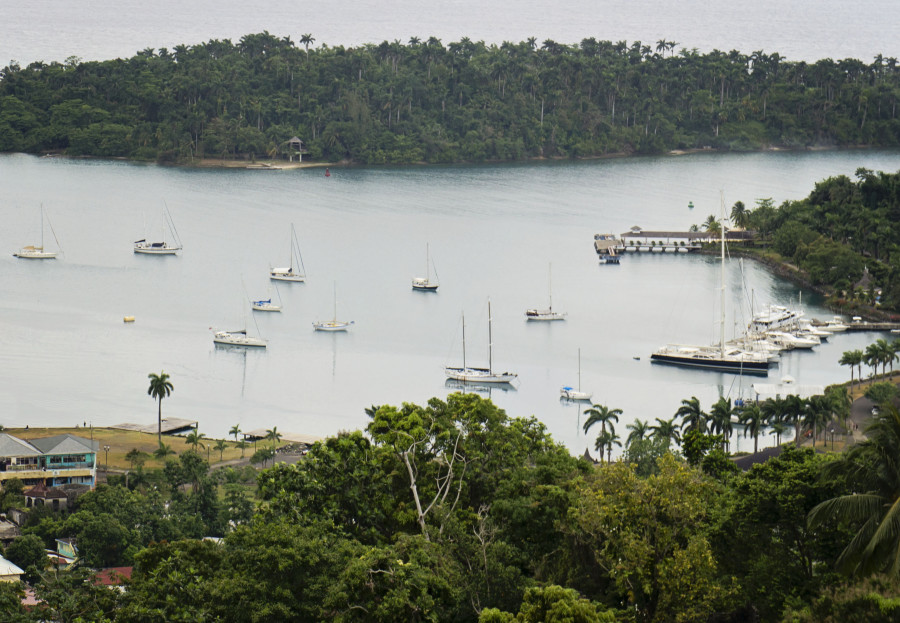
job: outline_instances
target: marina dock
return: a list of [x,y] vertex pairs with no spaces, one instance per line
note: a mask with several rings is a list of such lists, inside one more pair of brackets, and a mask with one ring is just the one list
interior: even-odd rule
[[[162,434],[173,435],[196,429],[198,425],[198,421],[176,418],[162,418],[161,430]],[[158,431],[158,423],[154,422],[150,425],[142,425],[134,423],[124,423],[115,425],[109,427],[115,429],[156,434]]]

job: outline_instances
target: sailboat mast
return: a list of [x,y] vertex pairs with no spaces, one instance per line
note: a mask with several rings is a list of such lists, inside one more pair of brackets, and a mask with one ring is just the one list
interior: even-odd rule
[[578,387],[579,393],[581,390],[581,368],[580,347],[578,350]]
[[40,211],[41,217],[41,251],[43,251],[44,247],[44,228],[43,223],[44,219],[43,214],[43,206],[41,203],[41,213]]
[[430,279],[429,264],[429,246],[427,242],[426,245],[426,283],[428,283]]
[[488,300],[488,309],[489,331],[489,346],[489,373],[492,373],[492,324],[491,309],[490,300]]
[[465,329],[465,325],[464,312],[462,315],[462,334],[463,356],[463,372],[465,375],[466,365],[466,348]]
[[548,290],[549,310],[552,311],[552,283],[551,279],[552,275],[552,263],[548,267]]
[[721,210],[721,222],[720,226],[721,248],[720,262],[721,270],[721,293],[720,344],[721,354],[724,359],[725,353],[725,255],[725,215],[724,192],[720,190]]

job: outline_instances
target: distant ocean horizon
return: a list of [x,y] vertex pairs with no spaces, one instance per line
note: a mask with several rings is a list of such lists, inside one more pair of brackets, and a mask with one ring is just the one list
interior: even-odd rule
[[575,0],[558,7],[536,0],[516,0],[432,2],[417,0],[397,0],[389,5],[372,0],[311,0],[301,3],[243,2],[159,0],[151,3],[134,0],[72,0],[62,3],[49,0],[36,0],[4,7],[4,19],[0,27],[0,68],[15,61],[24,66],[34,61],[63,62],[71,56],[87,61],[130,57],[142,49],[193,45],[215,39],[239,40],[244,35],[266,31],[298,42],[303,33],[313,35],[315,46],[356,46],[396,40],[406,44],[412,36],[424,40],[434,35],[446,44],[465,38],[490,44],[524,41],[534,36],[539,44],[547,39],[574,45],[586,38],[644,43],[654,49],[659,40],[676,42],[676,51],[683,48],[707,52],[714,50],[777,53],[789,61],[854,58],[870,64],[876,56],[900,58],[900,37],[896,36],[896,19],[878,18],[895,14],[897,6],[889,0],[865,0],[853,3],[838,0],[796,1],[766,0],[744,3],[685,0],[676,3],[659,0]]

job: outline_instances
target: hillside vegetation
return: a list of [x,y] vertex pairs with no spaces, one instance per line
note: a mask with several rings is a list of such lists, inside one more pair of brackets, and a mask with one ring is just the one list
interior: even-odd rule
[[239,42],[212,40],[204,44],[138,52],[133,58],[93,62],[68,61],[5,67],[0,75],[0,151],[60,151],[70,154],[185,162],[200,157],[283,156],[288,138],[299,136],[313,159],[364,163],[469,162],[547,157],[591,157],[695,148],[740,149],[823,146],[895,146],[900,144],[900,121],[897,116],[900,75],[895,58],[876,57],[873,61],[823,59],[813,64],[786,61],[778,53],[698,52],[664,40],[652,45],[584,39],[578,46],[535,40],[493,46],[465,39],[445,45],[436,38],[350,47],[312,46],[316,39],[304,34],[300,44],[265,33],[245,35]]

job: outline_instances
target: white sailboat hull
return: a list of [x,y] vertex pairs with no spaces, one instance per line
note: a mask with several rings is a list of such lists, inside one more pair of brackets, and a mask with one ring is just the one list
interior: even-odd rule
[[282,312],[282,307],[269,301],[252,301],[251,306],[252,310],[256,311],[269,312]]
[[134,243],[134,253],[140,254],[161,255],[176,255],[178,251],[182,250],[181,246],[170,245],[166,242],[158,243],[149,243],[145,241],[139,241]]
[[270,280],[293,282],[305,282],[305,275],[296,272],[288,268],[273,268],[270,272]]
[[354,321],[345,322],[337,321],[328,321],[326,322],[317,322],[313,323],[314,330],[317,331],[335,332],[342,331],[348,331],[351,325],[354,324]]
[[41,248],[37,247],[25,247],[13,254],[13,256],[22,259],[55,259],[59,253],[55,252],[45,251]]
[[564,387],[560,389],[560,397],[566,400],[575,401],[590,401],[592,398],[592,392],[586,392]]
[[433,292],[438,290],[439,284],[430,282],[430,280],[422,278],[415,278],[412,282],[412,289],[419,291],[426,291]]
[[484,368],[469,368],[445,367],[445,374],[447,378],[463,382],[484,383],[511,383],[517,379],[517,374],[508,372],[500,373],[495,373],[488,369]]
[[214,334],[214,343],[219,344],[235,346],[252,347],[260,347],[264,348],[268,345],[265,339],[249,336],[244,332],[239,332],[219,331]]
[[565,312],[554,312],[551,310],[542,310],[530,309],[525,312],[526,318],[529,321],[552,321],[565,320],[567,315]]

